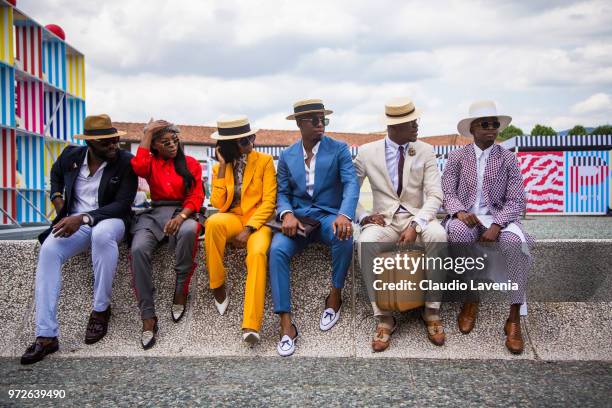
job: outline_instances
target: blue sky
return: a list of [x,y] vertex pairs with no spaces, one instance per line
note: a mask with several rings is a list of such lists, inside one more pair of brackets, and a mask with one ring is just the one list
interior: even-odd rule
[[380,120],[386,100],[401,96],[411,97],[424,112],[420,127],[421,136],[456,132],[456,125],[474,99],[496,99],[499,110],[513,117],[513,123],[528,133],[537,122],[562,130],[579,123],[588,126],[612,122],[612,2],[606,1],[419,1],[221,1],[138,1],[18,0],[19,8],[43,24],[54,23],[64,27],[68,41],[87,56],[87,113],[108,112],[114,120],[138,122],[161,117],[180,124],[213,125],[221,115],[246,114],[257,127],[294,129],[294,123],[284,119],[296,99],[320,97],[333,112],[328,130],[366,132],[384,130]]

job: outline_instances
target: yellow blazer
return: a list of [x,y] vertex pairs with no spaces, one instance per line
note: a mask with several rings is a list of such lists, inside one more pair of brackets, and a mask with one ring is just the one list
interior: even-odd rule
[[[258,229],[274,215],[276,204],[276,195],[277,189],[276,174],[272,156],[254,150],[248,155],[243,177],[240,206],[242,214],[242,219],[244,224]],[[228,212],[234,196],[234,187],[233,164],[229,162],[223,179],[218,179],[219,164],[213,165],[213,172],[212,191],[210,199],[211,204],[222,212]]]

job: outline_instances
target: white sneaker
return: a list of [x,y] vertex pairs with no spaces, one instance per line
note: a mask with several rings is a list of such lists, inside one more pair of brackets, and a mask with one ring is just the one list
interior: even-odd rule
[[283,335],[277,345],[277,351],[280,356],[285,357],[292,355],[295,351],[295,344],[298,336],[298,332],[296,326],[292,324],[296,332],[296,336],[292,338],[288,335]]
[[332,308],[326,308],[323,312],[321,316],[320,323],[320,329],[323,331],[327,331],[331,329],[335,325],[339,318],[342,304],[337,312]]
[[217,302],[213,295],[214,303],[216,308],[220,314],[221,315],[223,315],[227,309],[229,302],[229,295],[227,290],[226,288],[225,298],[223,302],[221,303]]

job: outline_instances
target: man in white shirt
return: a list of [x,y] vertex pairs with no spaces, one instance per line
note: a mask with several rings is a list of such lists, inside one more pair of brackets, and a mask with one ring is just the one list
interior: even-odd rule
[[[518,289],[510,293],[510,312],[505,324],[506,346],[511,353],[521,354],[524,346],[520,323],[520,306],[524,302],[527,282],[527,275],[533,261],[527,246],[534,241],[523,229],[519,219],[525,210],[525,191],[519,164],[513,153],[495,143],[498,133],[511,123],[511,116],[499,115],[494,101],[475,101],[469,108],[469,116],[458,123],[459,134],[474,138],[474,143],[451,152],[445,167],[442,182],[444,194],[444,207],[448,214],[445,224],[450,242],[456,244],[455,248],[480,241],[489,243],[498,242],[499,249],[503,256],[503,265],[490,264],[488,268],[504,267],[507,272],[507,279],[516,284]],[[473,293],[469,293],[458,317],[458,325],[461,332],[467,334],[474,328],[478,311],[478,304]]]
[[[377,321],[377,326],[372,345],[374,351],[382,351],[388,348],[391,335],[398,326],[390,310],[382,310],[375,301],[373,259],[387,243],[402,245],[415,243],[424,244],[428,257],[435,257],[444,247],[446,236],[444,229],[436,219],[436,214],[442,203],[442,192],[436,158],[432,146],[417,140],[420,112],[410,99],[400,98],[387,103],[385,107],[385,122],[387,126],[387,135],[384,139],[361,146],[354,165],[361,184],[367,176],[372,187],[374,205],[373,212],[367,213],[360,204],[355,214],[362,227],[358,241],[359,256],[363,278]],[[438,293],[428,292],[423,317],[428,338],[435,345],[443,345],[445,340],[444,328],[439,316],[440,301]],[[428,272],[428,279],[439,280],[440,271],[432,270]]]
[[21,364],[33,364],[59,349],[57,312],[61,283],[61,267],[69,258],[85,251],[91,247],[94,278],[93,304],[85,335],[85,343],[92,344],[102,339],[107,331],[110,315],[111,290],[118,259],[118,244],[123,238],[126,226],[131,216],[131,206],[137,189],[137,178],[130,165],[131,153],[119,149],[120,135],[125,133],[115,130],[108,115],[87,116],[84,126],[84,134],[75,137],[86,140],[87,146],[67,146],[53,165],[51,171],[51,188],[50,197],[57,214],[50,228],[38,237],[41,243],[35,283],[36,325],[36,340],[26,350],[21,359]]

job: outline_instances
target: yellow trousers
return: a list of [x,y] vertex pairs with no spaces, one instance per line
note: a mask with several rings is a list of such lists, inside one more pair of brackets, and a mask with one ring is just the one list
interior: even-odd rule
[[[267,275],[267,254],[272,238],[272,231],[269,227],[263,226],[258,230],[251,234],[247,242],[247,249],[246,264],[247,270],[242,329],[260,330],[263,314]],[[209,273],[211,290],[217,288],[225,283],[225,269],[223,263],[223,259],[226,243],[230,241],[244,229],[244,223],[248,220],[243,220],[239,210],[235,212],[223,213],[217,213],[208,218],[206,222],[205,237],[206,265]]]

